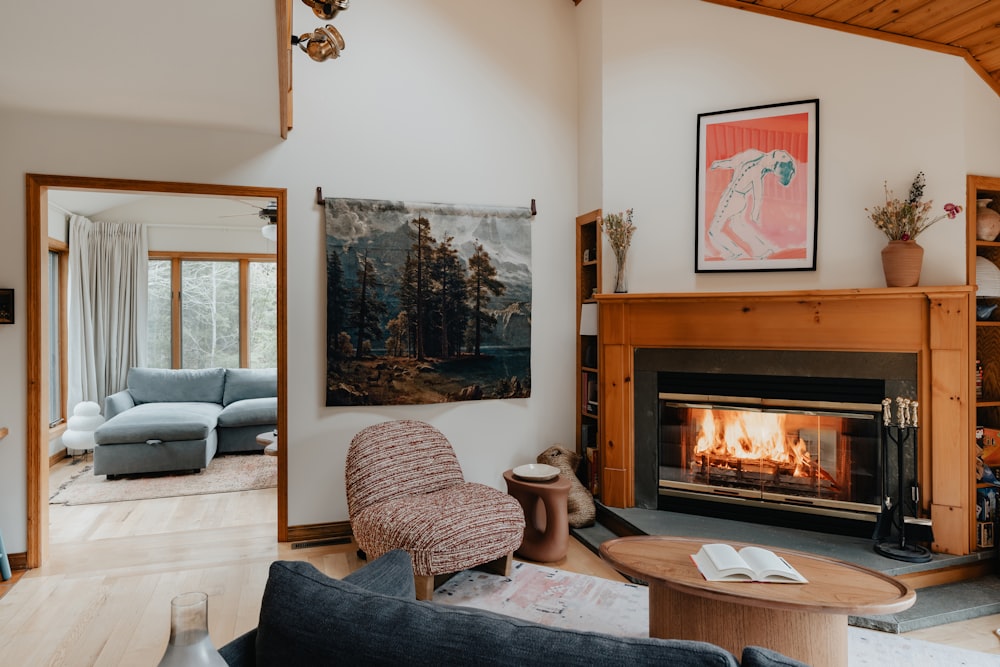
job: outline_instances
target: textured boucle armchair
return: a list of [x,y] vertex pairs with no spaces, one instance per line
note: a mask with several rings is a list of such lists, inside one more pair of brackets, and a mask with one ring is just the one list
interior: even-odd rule
[[523,511],[514,498],[492,487],[466,481],[451,444],[436,428],[424,422],[412,420],[397,420],[366,427],[354,437],[348,450],[345,475],[349,515],[353,533],[360,549],[372,560],[394,549],[405,549],[412,558],[417,599],[427,600],[432,597],[436,577],[483,565],[508,575],[513,552],[520,546],[525,525]]

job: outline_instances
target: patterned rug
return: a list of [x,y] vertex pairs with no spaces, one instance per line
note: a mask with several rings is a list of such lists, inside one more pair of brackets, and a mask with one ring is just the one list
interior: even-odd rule
[[79,505],[193,495],[234,492],[277,487],[277,457],[256,454],[216,456],[200,473],[170,474],[157,474],[109,480],[103,475],[93,475],[92,464],[86,465],[69,480],[50,493],[50,504]]
[[[529,563],[515,562],[510,578],[476,571],[463,571],[435,590],[433,601],[483,609],[547,625],[626,636],[648,637],[648,592],[646,587],[548,568]],[[946,665],[950,667],[1000,667],[1000,656],[956,648],[862,628],[849,627],[849,667],[911,667],[927,665]]]

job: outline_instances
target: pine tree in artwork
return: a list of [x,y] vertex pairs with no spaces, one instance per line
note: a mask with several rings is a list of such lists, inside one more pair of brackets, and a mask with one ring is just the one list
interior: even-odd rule
[[381,340],[383,335],[380,324],[381,317],[387,313],[387,306],[379,297],[379,292],[382,287],[375,264],[369,259],[367,252],[358,256],[358,273],[355,286],[350,317],[351,328],[355,330],[355,358],[361,358],[365,349],[370,349],[372,340]]
[[492,296],[501,296],[506,290],[506,285],[496,278],[497,271],[482,244],[476,244],[473,256],[468,261],[469,267],[468,288],[471,317],[467,333],[467,339],[470,349],[476,357],[481,356],[481,346],[483,334],[493,331],[497,323],[497,319],[487,309]]

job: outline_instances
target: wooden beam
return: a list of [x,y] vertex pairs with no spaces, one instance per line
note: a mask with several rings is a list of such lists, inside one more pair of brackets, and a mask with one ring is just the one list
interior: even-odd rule
[[291,13],[291,0],[275,0],[276,18],[279,102],[280,134],[283,139],[287,139],[288,131],[292,129],[292,57],[291,32],[292,28]]

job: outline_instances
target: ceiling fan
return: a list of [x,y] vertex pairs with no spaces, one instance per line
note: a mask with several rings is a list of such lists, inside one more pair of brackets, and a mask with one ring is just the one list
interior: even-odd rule
[[[262,235],[267,239],[273,241],[277,241],[277,229],[278,209],[276,200],[270,201],[267,205],[262,206],[249,202],[241,200],[236,200],[243,204],[254,207],[258,210],[256,216],[268,223],[262,226],[261,231]],[[239,214],[223,216],[221,217],[240,217],[252,215],[250,212],[243,214]]]

